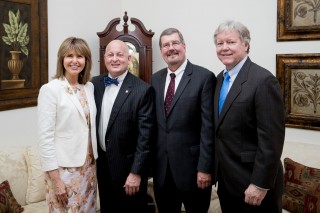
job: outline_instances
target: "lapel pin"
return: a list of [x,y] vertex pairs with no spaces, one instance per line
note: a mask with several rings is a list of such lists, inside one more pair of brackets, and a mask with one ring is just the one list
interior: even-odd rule
[[128,93],[130,91],[126,90],[125,93]]

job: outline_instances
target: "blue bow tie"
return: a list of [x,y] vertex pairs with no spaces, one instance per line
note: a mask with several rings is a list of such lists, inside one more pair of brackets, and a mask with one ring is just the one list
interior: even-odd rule
[[110,84],[115,84],[117,86],[119,83],[117,79],[113,79],[108,76],[105,76],[104,79],[104,83],[105,87],[112,85]]

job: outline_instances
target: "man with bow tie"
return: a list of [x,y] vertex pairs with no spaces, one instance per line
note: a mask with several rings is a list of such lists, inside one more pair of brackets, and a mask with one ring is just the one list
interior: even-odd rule
[[154,92],[151,86],[129,72],[128,67],[131,57],[126,44],[119,40],[114,40],[108,44],[105,51],[104,60],[108,73],[93,78],[92,82],[95,88],[94,94],[97,107],[97,115],[96,119],[98,142],[98,149],[99,157],[97,161],[97,172],[101,211],[102,213],[109,212],[147,212],[147,184],[151,137],[154,127],[155,112],[154,111]]

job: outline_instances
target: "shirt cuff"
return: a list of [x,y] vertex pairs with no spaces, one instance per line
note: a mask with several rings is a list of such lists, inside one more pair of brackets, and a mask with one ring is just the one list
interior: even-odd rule
[[258,189],[268,191],[269,189],[262,188],[255,185],[254,186]]

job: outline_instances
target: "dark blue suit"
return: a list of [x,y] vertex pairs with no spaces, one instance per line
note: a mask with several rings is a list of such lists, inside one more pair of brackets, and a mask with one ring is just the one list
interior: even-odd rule
[[[216,174],[218,178],[218,192],[221,202],[223,208],[224,201],[226,209],[221,209],[226,212],[234,212],[235,208],[239,212],[274,212],[272,213],[281,212],[281,198],[283,187],[283,172],[282,165],[280,161],[284,140],[285,130],[285,121],[283,101],[280,87],[276,78],[267,70],[254,63],[248,58],[239,72],[229,91],[223,106],[220,116],[218,116],[218,108],[219,96],[223,80],[223,71],[217,77],[217,84],[214,97],[215,131],[216,141],[215,139],[216,158],[215,162]],[[251,183],[261,188],[270,189],[260,207],[254,206],[250,206],[244,203],[244,192]],[[239,205],[235,202],[231,202],[234,197],[239,201]]]
[[[166,91],[165,85],[167,73],[167,67],[152,75],[152,84],[156,93],[157,136],[154,146],[154,181],[155,193],[157,204],[161,213],[161,209],[167,210],[175,208],[169,205],[177,205],[177,211],[179,211],[179,202],[181,207],[181,200],[185,205],[186,209],[194,212],[207,212],[210,202],[211,187],[204,190],[199,190],[197,186],[197,171],[213,174],[214,150],[213,108],[213,96],[215,84],[215,77],[213,73],[206,69],[188,62],[180,82],[175,93],[168,116],[166,118],[164,107],[164,94]],[[172,180],[179,193],[176,197],[175,191],[171,192],[163,193],[165,183],[168,178]],[[193,200],[188,200],[192,197]],[[205,209],[203,211],[199,208]]]
[[[99,191],[101,207],[101,213],[131,211],[142,212],[146,212],[147,202],[147,183],[150,152],[150,145],[155,116],[154,107],[154,90],[150,85],[128,72],[124,80],[114,103],[109,120],[105,138],[106,148],[106,153],[98,145],[99,156],[97,162],[97,171]],[[105,75],[100,75],[92,79],[95,88],[94,93],[97,109],[97,115],[96,120],[98,131],[101,112],[101,106],[105,88],[103,80]],[[132,196],[125,195],[124,184],[129,173],[132,173],[141,175],[141,179],[140,192]],[[97,140],[100,141],[99,135]]]

